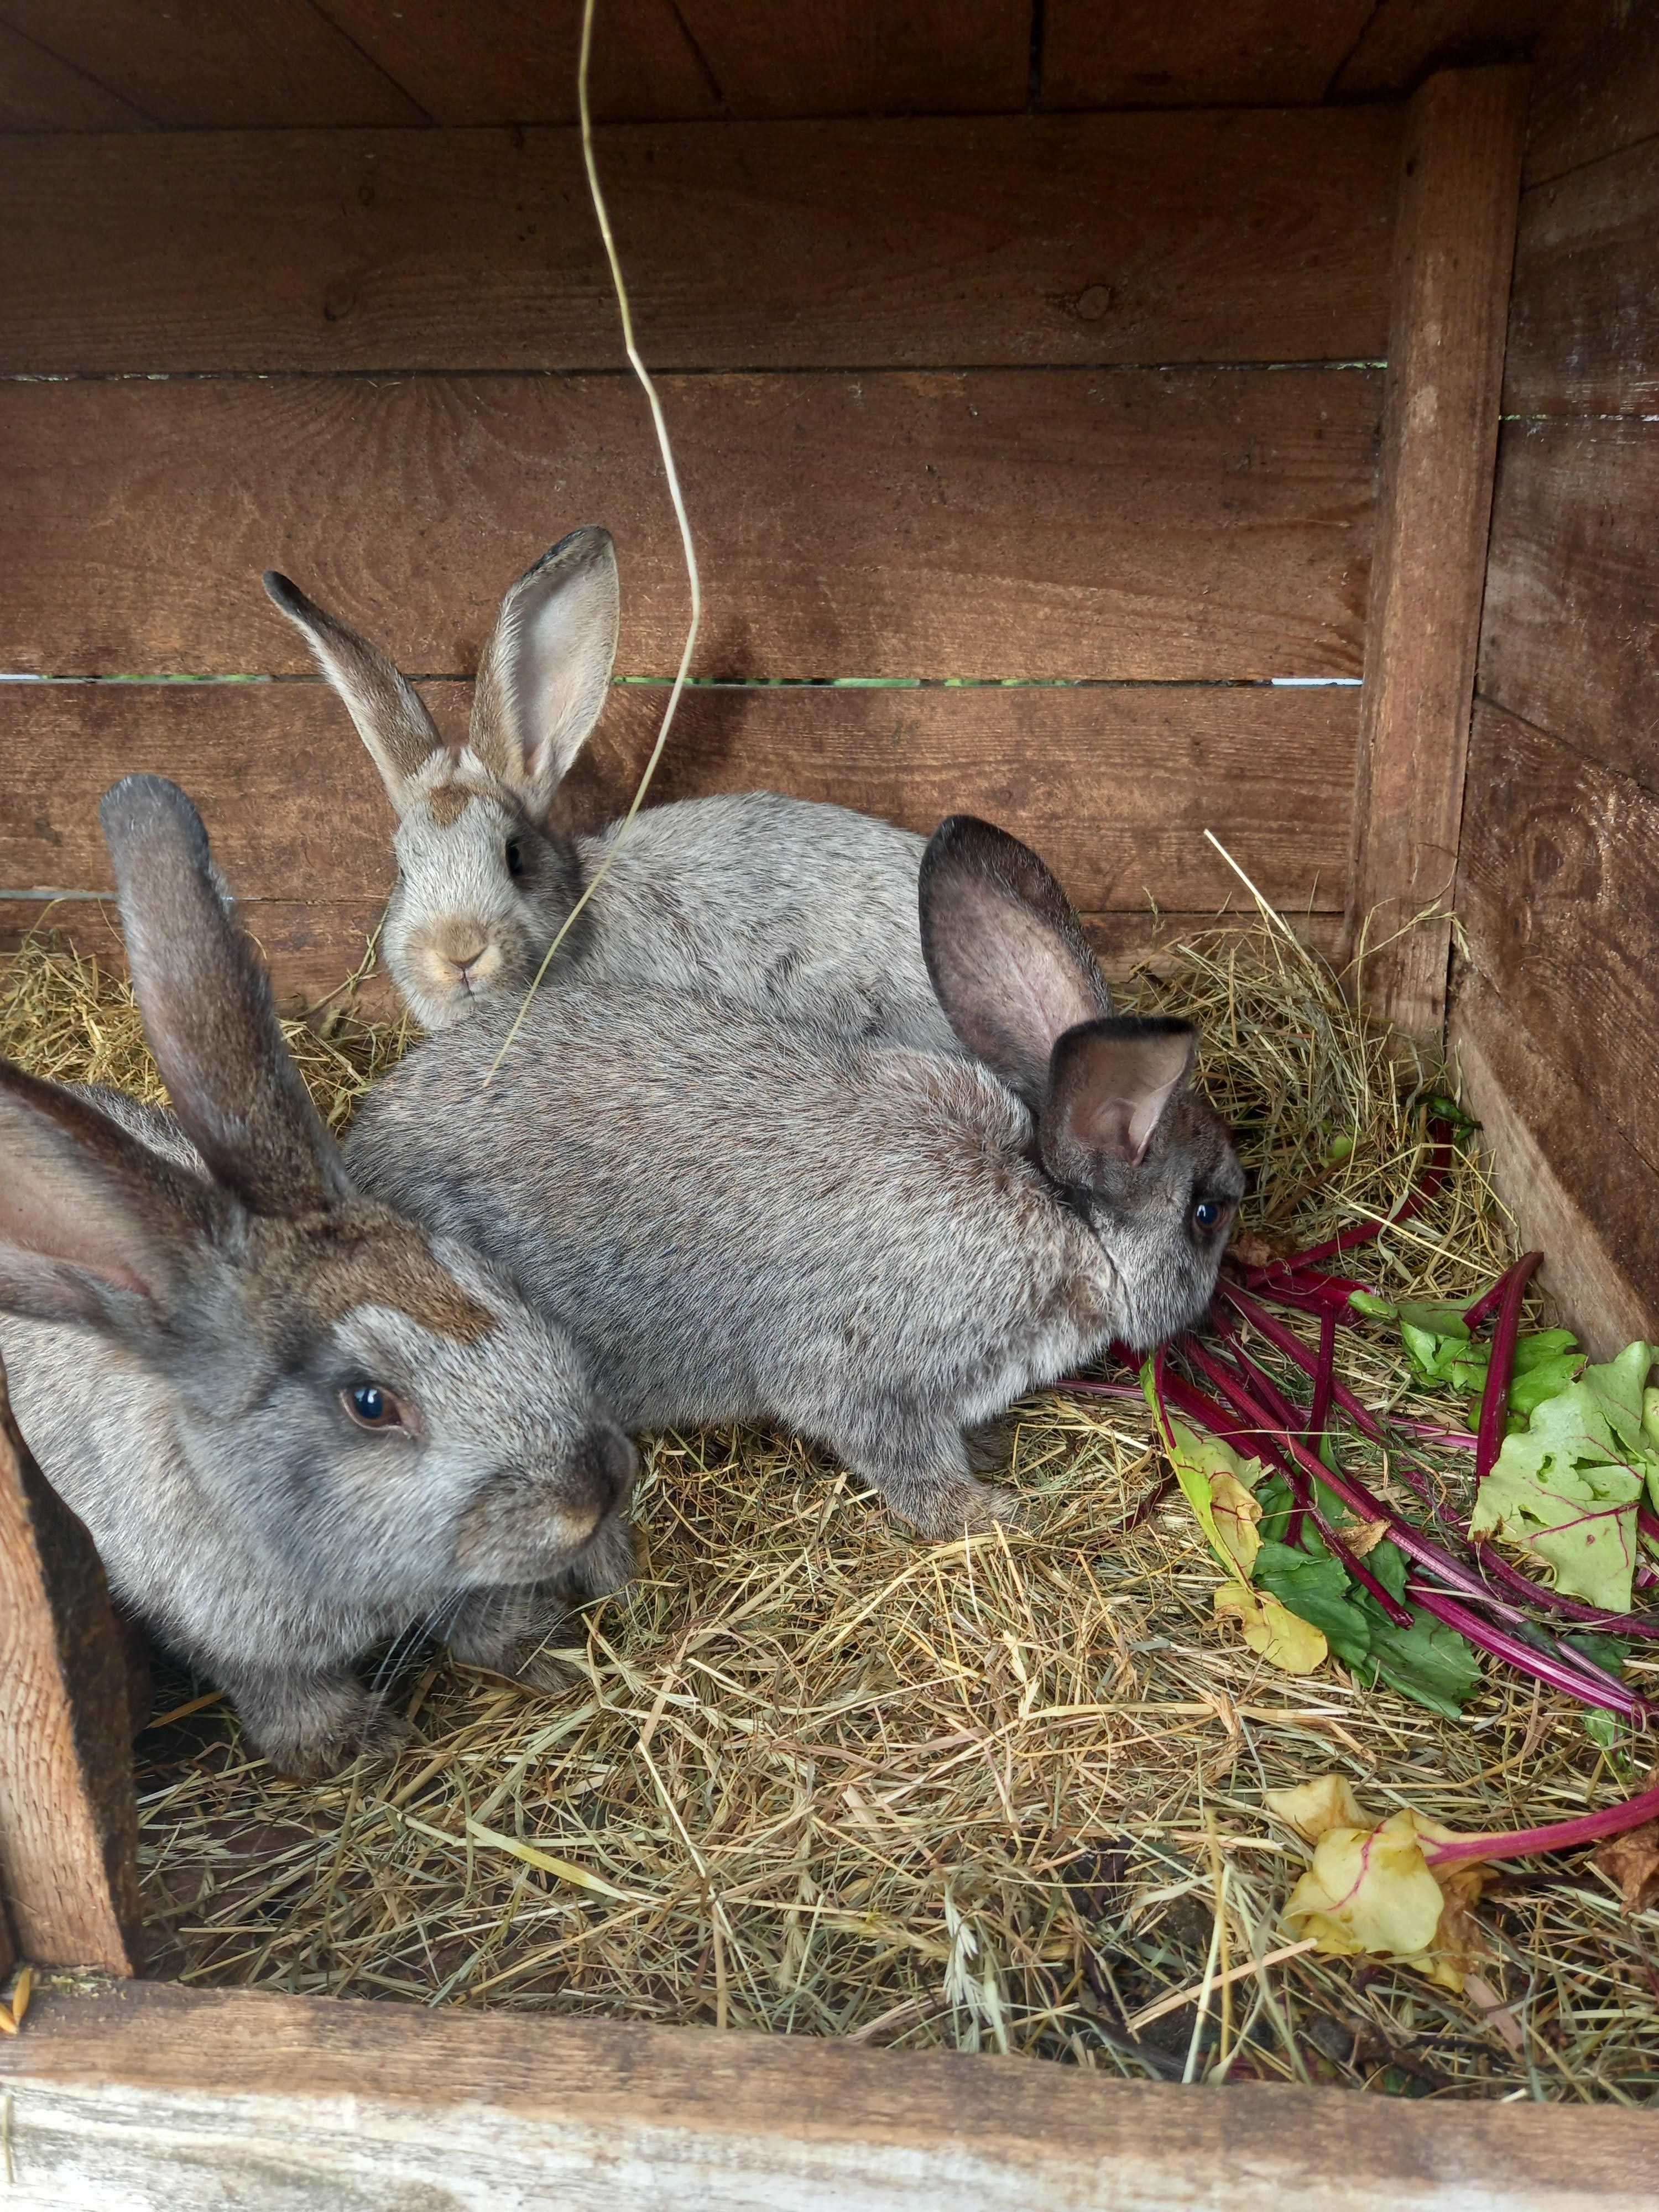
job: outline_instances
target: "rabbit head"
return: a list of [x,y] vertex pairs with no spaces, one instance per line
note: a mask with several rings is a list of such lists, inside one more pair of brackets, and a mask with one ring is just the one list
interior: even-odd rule
[[[296,1620],[325,1643],[325,1621],[338,1616],[347,1647],[428,1613],[445,1594],[625,1569],[633,1449],[596,1404],[575,1347],[467,1253],[358,1194],[285,1048],[262,960],[232,913],[195,808],[173,784],[137,775],[116,784],[101,804],[135,989],[179,1128],[155,1117],[163,1143],[140,1140],[145,1110],[114,1097],[111,1107],[0,1062],[0,1310],[57,1327],[62,1389],[30,1390],[45,1426],[79,1393],[84,1420],[94,1423],[142,1382],[126,1430],[104,1421],[116,1448],[63,1488],[90,1527],[122,1595],[196,1650],[223,1679],[240,1664],[277,1666]],[[52,1441],[36,1435],[36,1451],[55,1480]],[[76,1439],[57,1437],[67,1464]]]
[[606,530],[587,526],[565,537],[508,590],[478,670],[467,743],[459,751],[445,744],[416,690],[385,655],[273,571],[264,578],[270,597],[304,634],[324,674],[342,698],[380,774],[399,821],[393,844],[398,872],[381,940],[387,967],[411,1010],[428,1030],[446,1028],[526,988],[583,888],[574,843],[550,826],[548,814],[556,792],[605,705],[616,649],[619,599],[614,547]]
[[1096,1230],[1119,1278],[1122,1340],[1145,1350],[1196,1322],[1206,1310],[1245,1180],[1223,1124],[1192,1085],[1198,1034],[1183,1020],[1115,1015],[1092,950],[1057,880],[1033,852],[1006,833],[970,817],[953,817],[939,826],[922,860],[919,891],[924,954],[939,1001],[963,1044],[1023,1101],[1034,1118],[1036,1157],[1054,1185]]

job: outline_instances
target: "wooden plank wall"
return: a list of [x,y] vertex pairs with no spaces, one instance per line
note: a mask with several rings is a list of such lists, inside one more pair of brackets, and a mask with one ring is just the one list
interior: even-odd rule
[[[1200,831],[1216,826],[1261,887],[1333,945],[1346,902],[1400,111],[1385,101],[1432,64],[1525,40],[1541,8],[1458,0],[1191,10],[1076,0],[819,0],[784,12],[704,0],[605,0],[593,72],[605,168],[647,354],[663,382],[707,574],[701,678],[659,789],[665,797],[766,782],[873,809],[923,830],[953,805],[990,811],[1047,847],[1116,965],[1237,891]],[[616,530],[626,594],[621,673],[659,680],[676,660],[684,587],[646,414],[625,373],[570,125],[580,0],[481,0],[413,9],[383,0],[184,0],[159,16],[138,0],[0,0],[0,40],[14,59],[0,136],[0,672],[71,682],[0,684],[0,943],[66,894],[76,935],[108,943],[91,805],[114,773],[140,765],[177,775],[194,793],[289,992],[316,995],[353,968],[389,883],[386,812],[366,760],[256,581],[275,564],[390,646],[459,728],[467,678],[500,591],[551,539],[582,520]],[[660,694],[624,684],[572,795],[572,818],[598,821],[625,797]]]
[[[601,149],[647,355],[658,367],[703,562],[708,616],[692,698],[659,788],[664,797],[766,783],[873,809],[922,830],[963,805],[996,815],[1047,846],[1115,963],[1236,890],[1200,833],[1218,827],[1261,886],[1329,942],[1343,904],[1381,382],[1397,112],[1347,112],[671,124],[608,130]],[[678,657],[684,583],[646,415],[620,356],[571,130],[552,127],[19,137],[0,143],[0,281],[12,306],[0,337],[0,665],[29,677],[146,680],[0,684],[0,918],[14,935],[55,891],[87,896],[107,883],[91,815],[101,784],[134,765],[174,774],[193,791],[288,990],[322,992],[350,970],[388,883],[388,817],[365,756],[257,582],[275,564],[388,645],[459,728],[466,678],[503,586],[565,528],[604,520],[617,534],[626,605],[619,672],[661,679]],[[647,746],[659,689],[622,685],[574,797],[582,819],[615,810]],[[1282,688],[1276,678],[1351,679],[1344,688]]]
[[1453,1026],[1478,1104],[1511,1146],[1506,1189],[1529,1236],[1550,1251],[1555,1288],[1603,1346],[1659,1333],[1659,1097],[1652,1082],[1659,1002],[1659,553],[1652,525],[1659,461],[1659,7],[1645,0],[1632,11],[1607,9],[1605,34],[1544,76],[1537,89],[1517,246],[1492,542],[1462,836],[1458,904],[1468,938]]

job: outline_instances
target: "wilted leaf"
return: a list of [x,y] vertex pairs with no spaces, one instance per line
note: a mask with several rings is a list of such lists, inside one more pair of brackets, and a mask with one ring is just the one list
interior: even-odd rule
[[1236,1618],[1247,1644],[1273,1664],[1294,1675],[1314,1672],[1328,1656],[1325,1635],[1283,1606],[1273,1595],[1260,1593],[1243,1583],[1230,1582],[1217,1588],[1213,1605],[1218,1619]]
[[1250,1492],[1263,1474],[1260,1462],[1243,1459],[1221,1441],[1198,1433],[1180,1420],[1169,1423],[1168,1449],[1179,1483],[1220,1563],[1230,1572],[1249,1577],[1259,1545],[1260,1509]]
[[1593,1854],[1594,1863],[1620,1887],[1624,1912],[1630,1917],[1644,1910],[1659,1898],[1659,1820],[1650,1821],[1602,1843]]
[[1460,1862],[1438,1876],[1428,1864],[1421,1845],[1449,1840],[1453,1832],[1405,1808],[1378,1825],[1370,1820],[1343,1778],[1329,1775],[1295,1790],[1267,1793],[1268,1808],[1315,1845],[1313,1863],[1296,1886],[1284,1911],[1286,1928],[1297,1936],[1316,1936],[1322,1955],[1376,1955],[1411,1966],[1446,1988],[1461,1991],[1471,1958],[1479,1955],[1479,1936],[1469,1911],[1492,1875],[1477,1863]]
[[1310,1843],[1316,1843],[1334,1826],[1365,1826],[1368,1819],[1346,1778],[1334,1772],[1288,1789],[1267,1790],[1264,1799],[1269,1811]]

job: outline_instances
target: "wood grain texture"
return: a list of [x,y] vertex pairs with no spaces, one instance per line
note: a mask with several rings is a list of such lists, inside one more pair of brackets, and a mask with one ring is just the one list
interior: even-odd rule
[[1464,1101],[1480,1121],[1497,1189],[1515,1218],[1519,1243],[1547,1255],[1540,1284],[1595,1358],[1609,1358],[1632,1341],[1659,1335],[1659,1176],[1617,1129],[1603,1121],[1580,1087],[1540,1049],[1527,1028],[1522,1010],[1499,998],[1475,969],[1462,970],[1449,1024],[1450,1043],[1462,1077]]
[[1517,415],[1653,413],[1659,398],[1659,139],[1648,141],[1531,189],[1522,200],[1517,239],[1504,396],[1504,411]]
[[6,1911],[22,1954],[35,1961],[130,1973],[136,1961],[139,1919],[136,1865],[137,1814],[129,1755],[127,1668],[100,1567],[87,1530],[47,1486],[15,1428],[0,1374],[0,1870],[6,1884]]
[[[240,911],[270,966],[279,1003],[285,1015],[301,1016],[344,1005],[373,1019],[398,1012],[397,995],[384,972],[372,967],[360,977],[384,908],[379,897],[351,900],[242,902]],[[1226,910],[1180,911],[1145,907],[1079,916],[1109,980],[1121,980],[1145,962],[1169,969],[1175,948],[1195,936],[1249,927],[1255,918],[1237,898]],[[125,973],[125,964],[114,903],[90,896],[51,902],[0,897],[0,957],[34,932],[45,941],[95,957],[116,973]],[[1290,911],[1286,919],[1300,940],[1329,959],[1338,957],[1344,924],[1341,914],[1316,908]]]
[[[574,122],[577,115],[577,70],[583,0],[327,0],[331,19],[437,124],[453,125]],[[672,0],[600,0],[589,77],[592,112],[600,121],[661,120],[714,116],[720,112],[720,94]]]
[[[1272,115],[1249,112],[639,127],[604,133],[599,157],[644,353],[655,369],[1351,360],[1384,352],[1398,112],[1370,108]],[[0,143],[1,373],[614,368],[622,361],[614,295],[591,215],[575,132],[556,130],[169,134],[134,141]]]
[[10,2097],[15,2212],[102,2212],[114,2205],[201,2212],[234,2202],[253,2208],[548,2208],[600,2202],[615,2212],[1198,2212],[1224,2199],[1231,2212],[1316,2203],[1353,2212],[1646,2212],[1659,2119],[1644,2111],[1443,2102],[1412,2106],[1338,2091],[1243,2085],[1221,2096],[1096,2076],[1029,2059],[858,2050],[846,2044],[592,2021],[428,2013],[412,2007],[137,1985],[41,1994],[27,2033],[0,2047],[0,2084]]
[[1525,58],[1537,34],[1560,9],[1560,0],[1380,0],[1358,42],[1335,76],[1331,90],[1337,98],[1368,97],[1411,91],[1426,74],[1448,66],[1468,66]]
[[1355,928],[1382,946],[1367,967],[1367,1000],[1409,1033],[1429,1038],[1443,1028],[1450,921],[1406,930],[1406,924],[1449,894],[1457,852],[1468,720],[1477,653],[1526,94],[1525,71],[1504,69],[1436,75],[1411,102],[1401,167],[1376,571],[1368,628],[1354,823],[1352,891]]
[[[1378,379],[1368,371],[670,377],[661,386],[702,564],[707,609],[697,671],[718,676],[891,675],[1178,679],[1358,674],[1367,578]],[[570,526],[603,519],[617,532],[624,591],[620,672],[664,674],[678,661],[686,607],[682,560],[642,401],[631,379],[583,377],[0,384],[0,666],[56,673],[303,672],[303,647],[254,580],[273,564],[368,629],[413,674],[466,672],[507,583]]]
[[1652,0],[1573,0],[1573,4],[1559,9],[1537,44],[1537,85],[1529,124],[1526,178],[1528,184],[1546,180],[1659,133],[1659,6]]
[[307,124],[315,126],[418,124],[426,119],[421,109],[307,0],[169,0],[164,8],[143,0],[0,0],[0,19],[165,126],[245,129]]
[[[766,787],[851,806],[927,834],[951,811],[972,811],[1003,823],[1042,850],[1079,907],[1093,911],[1216,908],[1237,884],[1201,834],[1212,826],[1267,896],[1288,908],[1341,908],[1358,701],[1357,690],[1157,686],[1018,690],[695,689],[684,695],[652,802]],[[238,893],[249,898],[380,899],[390,890],[392,814],[369,759],[335,695],[318,681],[269,684],[0,686],[0,893],[106,890],[112,881],[95,813],[99,798],[118,769],[162,773],[187,788],[201,807],[218,860]],[[571,828],[598,828],[623,811],[655,737],[666,687],[620,685],[566,789],[561,816]],[[441,728],[465,732],[471,686],[456,683],[425,686]]]
[[792,7],[757,9],[750,0],[678,0],[678,13],[711,71],[726,112],[737,117],[775,117],[880,113],[951,113],[1018,111],[1027,104],[1030,65],[1031,0],[799,0]]
[[1482,700],[1474,720],[1457,901],[1474,961],[1547,1058],[1579,1091],[1581,1137],[1611,1127],[1659,1174],[1659,1108],[1654,1096],[1654,1039],[1659,1036],[1659,796],[1578,755],[1560,742]]
[[[809,0],[791,8],[758,8],[733,0],[605,0],[596,20],[592,68],[593,112],[603,120],[660,120],[719,115],[740,118],[1020,111],[1027,102],[1030,40],[1030,0],[910,0],[900,9],[882,0]],[[431,0],[417,9],[394,0],[329,0],[331,17],[438,121],[449,125],[574,121],[581,0]]]
[[1236,0],[1225,6],[1172,8],[1164,0],[1117,0],[1109,7],[1096,0],[1045,0],[1040,104],[1056,108],[1214,106],[1258,106],[1317,103],[1364,29],[1376,0],[1325,0],[1318,6],[1285,6],[1283,0]]
[[1559,734],[1587,756],[1659,792],[1659,574],[1651,518],[1659,506],[1659,424],[1634,421],[1559,421],[1505,424],[1500,447],[1480,659],[1480,690],[1522,719]]
[[148,118],[94,80],[4,23],[0,21],[0,132],[71,133],[149,131],[155,126]]

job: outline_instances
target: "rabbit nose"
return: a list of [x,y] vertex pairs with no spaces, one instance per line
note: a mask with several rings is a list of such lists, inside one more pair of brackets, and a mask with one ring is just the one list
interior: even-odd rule
[[434,949],[463,975],[483,957],[489,948],[488,935],[481,925],[469,921],[453,921],[442,925],[434,934]]

